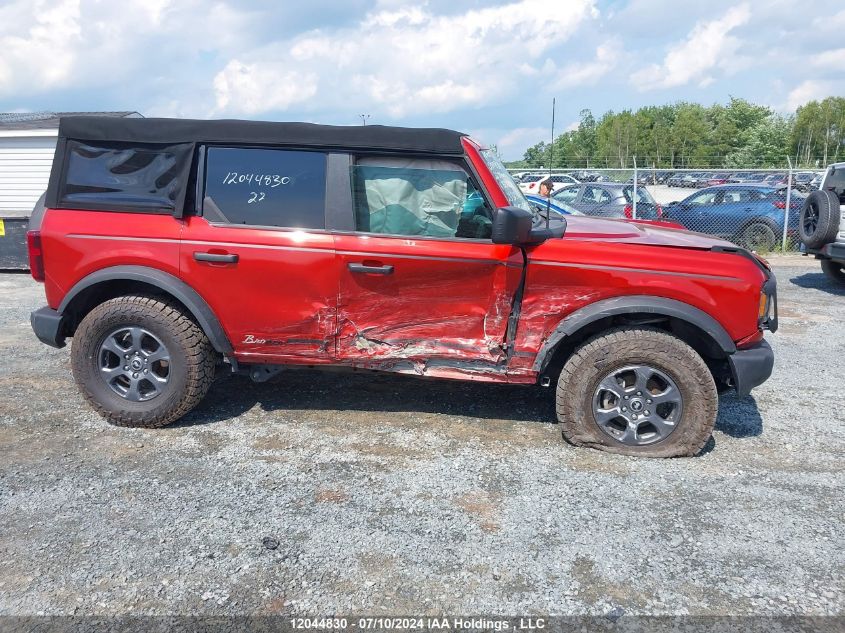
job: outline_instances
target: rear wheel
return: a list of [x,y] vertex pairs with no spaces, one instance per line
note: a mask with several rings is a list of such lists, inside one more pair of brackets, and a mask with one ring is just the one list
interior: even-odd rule
[[845,267],[842,263],[831,260],[826,260],[821,260],[821,266],[824,273],[831,279],[841,285],[845,285]]
[[556,408],[564,439],[577,446],[588,446],[619,454],[657,457],[690,456],[697,454],[709,439],[716,419],[718,396],[712,375],[701,357],[683,341],[663,331],[649,328],[626,328],[609,331],[589,340],[580,346],[565,363],[557,385]]
[[72,365],[74,377],[80,389],[93,408],[112,424],[131,427],[160,427],[177,420],[197,405],[207,392],[215,374],[215,355],[210,343],[201,328],[179,308],[158,298],[141,296],[127,296],[109,300],[96,307],[82,320],[73,338]]
[[746,227],[743,231],[740,240],[743,246],[750,250],[759,251],[771,251],[775,246],[777,241],[777,237],[773,229],[768,224],[761,222],[754,222]]

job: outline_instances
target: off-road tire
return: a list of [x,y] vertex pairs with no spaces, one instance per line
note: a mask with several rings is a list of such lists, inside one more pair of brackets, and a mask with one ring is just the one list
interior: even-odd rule
[[831,260],[823,259],[825,260],[821,260],[821,267],[824,273],[831,279],[841,285],[845,286],[845,266],[841,263]]
[[811,193],[804,202],[800,213],[799,224],[799,235],[803,244],[809,248],[819,248],[835,240],[839,229],[840,219],[840,201],[838,196],[835,192],[826,190],[819,190]]
[[[718,395],[712,374],[698,353],[678,338],[661,330],[642,327],[612,329],[588,340],[577,348],[564,365],[556,389],[556,410],[564,439],[573,445],[590,447],[617,454],[647,457],[693,456],[699,453],[711,436],[718,409]],[[617,369],[640,363],[647,364],[661,371],[673,379],[683,398],[684,408],[673,432],[659,442],[642,446],[631,446],[616,440],[600,428],[593,412],[593,398],[600,381],[609,373]]]
[[[214,350],[202,329],[181,309],[161,298],[146,296],[125,296],[106,301],[89,312],[79,325],[73,338],[71,359],[74,378],[81,392],[95,410],[114,426],[156,428],[176,421],[196,406],[205,395],[214,378],[216,358]],[[101,377],[98,356],[101,345],[109,333],[122,326],[143,327],[160,339],[170,353],[169,381],[160,394],[150,400],[138,402],[129,401],[116,394]]]
[[769,224],[759,221],[755,221],[746,226],[742,231],[739,241],[746,248],[750,250],[768,252],[774,249],[777,242],[777,236],[774,230]]

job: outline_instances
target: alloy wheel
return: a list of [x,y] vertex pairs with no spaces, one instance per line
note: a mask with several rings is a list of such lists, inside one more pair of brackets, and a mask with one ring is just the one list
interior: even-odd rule
[[665,439],[675,430],[683,412],[683,401],[679,388],[673,379],[663,371],[647,365],[629,365],[609,372],[598,384],[593,397],[593,413],[596,423],[602,431],[614,439],[626,445],[641,446],[657,443]]
[[98,356],[98,367],[102,378],[112,391],[124,399],[135,402],[141,402],[150,400],[160,395],[169,382],[171,365],[170,352],[158,337],[148,330],[140,327],[130,326],[116,329],[107,334],[99,347]]

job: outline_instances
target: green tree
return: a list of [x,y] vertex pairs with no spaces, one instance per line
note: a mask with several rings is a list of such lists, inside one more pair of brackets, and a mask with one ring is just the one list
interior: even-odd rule
[[727,157],[725,163],[729,167],[745,168],[750,167],[774,167],[783,166],[786,161],[786,157],[789,152],[793,126],[791,118],[784,117],[779,115],[771,115],[762,121],[756,124],[748,131],[745,144]]

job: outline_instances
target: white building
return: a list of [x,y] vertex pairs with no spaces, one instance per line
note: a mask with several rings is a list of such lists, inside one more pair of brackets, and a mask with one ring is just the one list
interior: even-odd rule
[[0,218],[28,216],[40,196],[46,190],[57,139],[59,118],[64,116],[87,115],[130,117],[141,116],[136,112],[41,112],[37,113],[0,113]]

